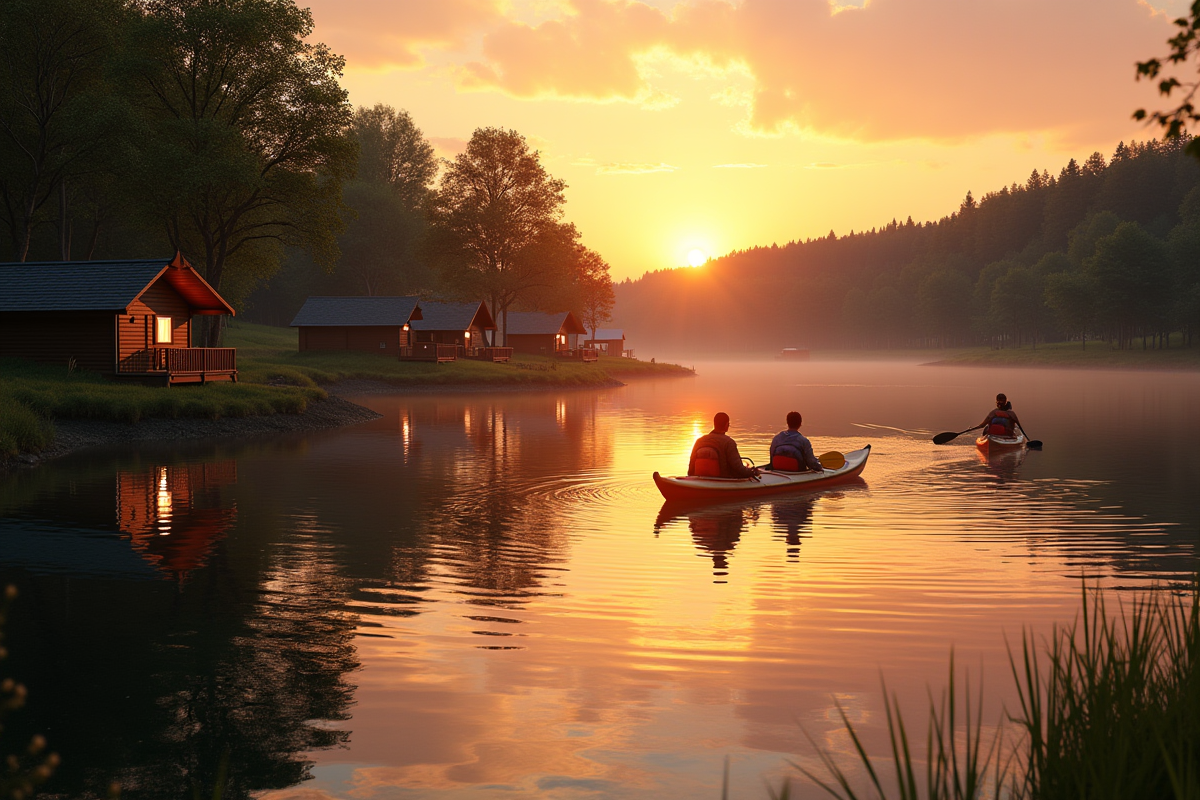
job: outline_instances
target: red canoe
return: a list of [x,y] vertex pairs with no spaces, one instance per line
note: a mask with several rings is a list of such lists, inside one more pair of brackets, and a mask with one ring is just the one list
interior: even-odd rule
[[663,477],[657,471],[653,475],[654,482],[666,500],[671,501],[711,500],[726,501],[788,492],[817,490],[855,478],[864,470],[870,453],[870,444],[862,448],[845,454],[846,463],[838,470],[827,470],[821,473],[809,472],[779,472],[765,469],[758,479],[744,478],[717,478],[693,476]]

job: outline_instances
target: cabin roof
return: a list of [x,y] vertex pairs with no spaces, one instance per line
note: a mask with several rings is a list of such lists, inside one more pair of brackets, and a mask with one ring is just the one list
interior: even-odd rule
[[591,337],[591,340],[622,340],[625,338],[622,329],[597,329]]
[[109,311],[121,314],[161,277],[188,303],[194,314],[207,315],[235,314],[234,310],[199,274],[181,255],[177,254],[174,258],[120,260],[0,263],[0,311]]
[[549,313],[539,312],[514,312],[507,315],[507,335],[538,335],[547,334],[554,335],[562,333],[571,334],[585,334],[586,330],[572,312]]
[[403,326],[413,320],[421,320],[423,316],[418,297],[413,296],[397,297],[309,297],[291,323],[290,327],[334,327]]
[[411,324],[414,331],[466,331],[473,325],[483,330],[496,330],[496,324],[483,302],[469,303],[456,303],[422,302],[420,306],[421,319]]

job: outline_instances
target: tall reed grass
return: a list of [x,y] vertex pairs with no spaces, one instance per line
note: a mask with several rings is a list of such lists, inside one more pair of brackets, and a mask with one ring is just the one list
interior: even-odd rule
[[49,420],[40,415],[27,405],[0,391],[0,458],[10,457],[23,453],[34,453],[43,450],[53,440],[54,430]]
[[949,687],[938,703],[931,700],[923,760],[914,754],[896,697],[885,694],[893,791],[844,712],[841,717],[866,776],[870,795],[860,794],[830,753],[813,744],[825,769],[824,777],[795,764],[796,768],[836,798],[851,800],[868,796],[906,800],[974,800],[978,798],[1010,798],[1014,800],[1200,800],[1200,583],[1184,594],[1152,591],[1110,612],[1103,590],[1084,591],[1081,615],[1070,625],[1056,628],[1040,644],[1032,632],[1024,631],[1019,652],[1009,652],[1020,708],[1004,716],[985,745],[981,721],[982,693],[972,701],[969,686],[962,707],[958,706],[952,655]]

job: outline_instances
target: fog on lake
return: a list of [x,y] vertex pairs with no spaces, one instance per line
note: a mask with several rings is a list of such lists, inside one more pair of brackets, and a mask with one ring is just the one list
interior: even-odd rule
[[[22,590],[9,622],[10,671],[29,687],[29,705],[13,720],[19,734],[44,733],[64,761],[47,791],[101,797],[114,779],[128,798],[187,796],[229,767],[229,797],[305,798],[480,797],[719,797],[724,759],[730,756],[732,796],[760,797],[797,763],[818,765],[805,733],[854,764],[834,703],[860,727],[873,754],[886,752],[881,674],[916,721],[945,682],[950,653],[985,684],[985,719],[994,723],[1013,699],[1005,642],[1074,618],[1083,584],[1144,591],[1187,581],[1195,574],[1200,531],[1197,415],[1200,374],[923,367],[911,362],[697,363],[698,377],[640,381],[600,392],[418,394],[351,397],[384,415],[375,422],[336,431],[251,440],[90,450],[0,479],[0,577]],[[692,442],[725,410],[742,453],[760,462],[790,410],[799,410],[818,452],[873,446],[862,480],[815,493],[684,509],[665,506],[649,475],[683,473]],[[983,458],[969,435],[937,448],[931,434],[977,425],[1002,390],[1044,450]],[[798,797],[818,797],[820,790],[797,778]]]

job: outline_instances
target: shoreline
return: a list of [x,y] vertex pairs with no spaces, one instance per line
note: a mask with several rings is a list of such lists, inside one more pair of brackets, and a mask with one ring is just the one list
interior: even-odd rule
[[214,419],[199,417],[153,417],[134,422],[69,418],[54,420],[54,439],[47,448],[37,453],[26,453],[0,459],[0,475],[17,469],[32,468],[85,449],[138,441],[162,442],[251,437],[264,435],[326,430],[358,424],[380,418],[380,414],[354,402],[346,397],[394,394],[416,395],[543,392],[550,391],[584,391],[625,387],[624,383],[612,377],[601,383],[577,386],[556,384],[490,384],[482,382],[455,384],[417,384],[399,385],[380,380],[355,378],[343,380],[323,387],[328,397],[310,402],[304,412],[297,414],[282,413]]
[[396,394],[473,394],[495,392],[508,394],[519,393],[558,391],[587,391],[625,387],[626,383],[610,377],[607,381],[580,385],[547,383],[531,384],[522,384],[474,382],[435,384],[396,384],[383,380],[364,378],[353,378],[341,380],[321,387],[332,396],[350,396]]
[[16,469],[30,468],[88,448],[139,441],[184,441],[202,439],[243,438],[262,435],[325,430],[357,424],[380,418],[381,414],[333,394],[325,398],[310,402],[304,412],[297,414],[275,414],[215,419],[195,418],[149,418],[135,423],[88,419],[59,419],[54,421],[55,434],[51,445],[37,454],[27,453],[0,460],[0,475]]

